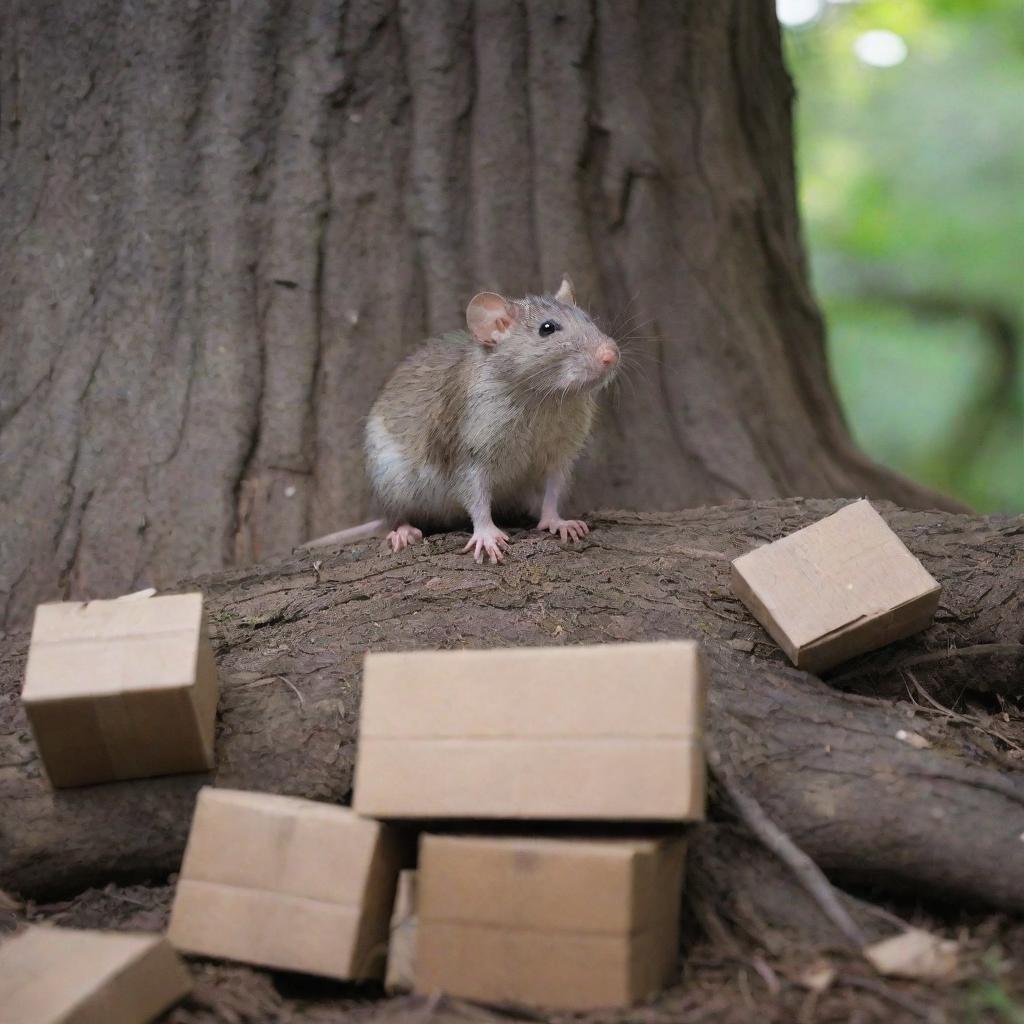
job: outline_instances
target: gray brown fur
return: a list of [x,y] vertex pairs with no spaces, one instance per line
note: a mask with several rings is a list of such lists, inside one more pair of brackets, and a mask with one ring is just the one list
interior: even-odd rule
[[[388,521],[446,527],[466,520],[469,500],[468,473],[484,472],[495,509],[525,511],[538,505],[547,476],[560,470],[568,475],[592,428],[596,404],[593,392],[607,381],[576,380],[590,371],[593,349],[607,340],[582,310],[551,298],[531,296],[513,303],[520,315],[507,338],[488,348],[464,331],[429,341],[397,367],[372,409],[366,428],[367,467],[377,500]],[[548,318],[562,323],[564,329],[549,337],[539,337],[537,328]]]

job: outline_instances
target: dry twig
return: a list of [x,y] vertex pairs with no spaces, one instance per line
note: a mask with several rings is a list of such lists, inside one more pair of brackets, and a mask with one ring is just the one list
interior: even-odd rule
[[917,707],[928,713],[938,714],[948,719],[962,723],[1000,741],[1014,750],[1024,754],[1024,748],[994,728],[984,725],[979,718],[964,715],[947,708],[930,695],[911,671],[905,668],[905,674],[910,679],[918,693],[933,707],[926,708],[910,694],[908,689],[908,694]]
[[709,759],[713,774],[728,794],[744,822],[758,839],[790,869],[802,886],[817,904],[828,919],[852,946],[859,951],[866,943],[866,938],[840,902],[834,889],[819,867],[793,841],[790,837],[769,818],[757,801],[738,784],[726,766],[726,762],[711,749]]

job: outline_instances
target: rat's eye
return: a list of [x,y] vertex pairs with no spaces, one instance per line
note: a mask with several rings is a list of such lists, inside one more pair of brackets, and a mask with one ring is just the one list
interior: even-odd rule
[[562,330],[562,326],[557,321],[551,320],[546,320],[538,327],[538,332],[541,337],[546,337],[557,331]]

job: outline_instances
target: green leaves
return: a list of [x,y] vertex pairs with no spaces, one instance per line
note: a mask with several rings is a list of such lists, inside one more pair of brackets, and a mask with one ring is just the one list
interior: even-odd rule
[[[1021,336],[1024,310],[1024,6],[1015,0],[867,0],[861,3],[829,3],[816,23],[787,33],[787,55],[797,88],[798,162],[804,218],[817,290],[829,318],[833,370],[854,431],[872,455],[917,478],[954,492],[981,509],[1024,509],[1024,440]],[[895,31],[908,46],[907,59],[892,68],[866,65],[855,54],[855,43],[866,31]],[[981,310],[990,310],[1013,337],[1008,342]],[[945,297],[926,314],[915,297]],[[993,381],[1005,372],[1016,376],[1009,387],[996,387]]]

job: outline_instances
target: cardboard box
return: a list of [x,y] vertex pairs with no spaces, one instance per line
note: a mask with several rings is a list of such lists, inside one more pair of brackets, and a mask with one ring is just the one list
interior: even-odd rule
[[353,806],[359,813],[382,818],[444,818],[679,821],[700,819],[704,816],[705,776],[702,743],[704,676],[700,647],[692,641],[579,647],[373,654],[366,656]]
[[407,869],[400,873],[390,925],[388,956],[385,980],[385,989],[390,992],[410,991],[414,986],[417,920],[417,882],[418,874],[415,869]]
[[861,500],[810,526],[737,558],[732,564],[733,590],[797,667],[819,673],[843,661],[924,629],[931,623],[939,602],[941,588],[866,500]]
[[398,834],[387,826],[355,816],[348,808],[314,801],[262,793],[205,788],[200,793],[175,896],[168,935],[176,947],[186,952],[341,979],[381,978],[387,953],[389,920],[404,848]]
[[204,625],[201,593],[135,599],[41,605],[36,609],[22,698],[45,768],[54,787],[64,787],[166,774],[207,771],[214,766],[214,730],[218,692],[216,668]]
[[679,921],[685,847],[682,838],[644,839],[563,839],[425,835],[420,845],[416,990],[495,1003],[515,1003],[569,1011],[627,1005],[675,982],[679,958]]
[[0,944],[0,1020],[7,1024],[142,1024],[151,1021],[191,991],[191,979],[185,966],[162,935],[89,931],[61,928],[33,926]]

